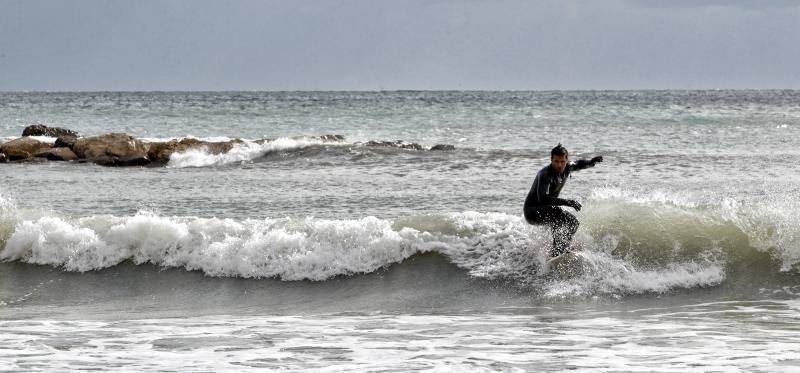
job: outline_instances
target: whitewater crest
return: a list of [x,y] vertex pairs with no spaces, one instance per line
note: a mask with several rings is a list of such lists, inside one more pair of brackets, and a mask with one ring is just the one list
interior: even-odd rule
[[418,250],[409,244],[417,233],[411,230],[393,231],[388,222],[373,218],[345,221],[336,221],[313,219],[274,219],[238,221],[224,219],[178,218],[160,217],[150,213],[140,213],[131,217],[98,216],[73,220],[55,217],[42,217],[36,220],[19,222],[0,255],[2,260],[18,260],[30,263],[58,266],[70,271],[87,271],[105,268],[130,260],[137,264],[150,263],[161,266],[200,270],[211,276],[256,278],[275,277],[285,280],[324,280],[334,276],[372,272],[384,266],[401,261]]
[[[374,272],[405,260],[416,254],[430,252],[439,253],[474,277],[508,280],[523,286],[530,285],[556,297],[665,292],[676,289],[717,285],[729,278],[736,261],[750,261],[757,256],[775,259],[773,268],[758,268],[774,272],[793,267],[797,255],[790,245],[777,246],[764,243],[760,232],[771,229],[757,227],[759,216],[739,206],[734,215],[726,204],[713,208],[663,201],[660,196],[631,198],[622,194],[599,192],[586,205],[585,213],[580,216],[583,223],[575,239],[586,260],[580,273],[554,276],[543,271],[551,238],[548,230],[527,225],[521,217],[502,213],[463,212],[384,219],[369,216],[357,219],[277,218],[236,220],[230,219],[190,217],[167,217],[145,211],[129,216],[98,215],[85,217],[70,217],[21,211],[9,199],[0,199],[0,259],[60,267],[69,271],[90,271],[111,267],[125,261],[201,271],[210,276],[323,281],[333,277]],[[792,231],[776,233],[784,240]],[[664,230],[652,230],[657,222]]]

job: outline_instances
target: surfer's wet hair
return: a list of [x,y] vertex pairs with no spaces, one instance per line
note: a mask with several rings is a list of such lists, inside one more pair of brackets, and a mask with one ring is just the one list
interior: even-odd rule
[[556,156],[568,156],[568,151],[561,143],[557,143],[559,144],[551,150],[551,157]]

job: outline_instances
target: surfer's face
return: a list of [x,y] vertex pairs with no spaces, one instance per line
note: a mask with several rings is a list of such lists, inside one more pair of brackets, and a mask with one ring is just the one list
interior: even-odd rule
[[568,161],[568,156],[566,155],[553,155],[555,156],[551,156],[551,167],[558,173],[563,173],[567,165]]

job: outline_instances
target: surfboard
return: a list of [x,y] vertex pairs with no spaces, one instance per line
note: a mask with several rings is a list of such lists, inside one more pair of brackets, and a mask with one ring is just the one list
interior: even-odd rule
[[555,275],[561,277],[570,277],[579,275],[583,273],[585,261],[586,260],[582,254],[578,251],[571,251],[549,259],[546,263],[546,273]]

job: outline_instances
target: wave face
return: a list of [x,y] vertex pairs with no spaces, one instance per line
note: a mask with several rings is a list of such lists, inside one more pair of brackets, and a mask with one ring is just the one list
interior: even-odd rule
[[466,212],[408,216],[392,220],[373,217],[354,219],[287,218],[242,220],[190,217],[167,217],[144,211],[132,216],[99,215],[83,217],[68,217],[46,212],[22,211],[10,199],[0,199],[0,259],[58,267],[68,271],[92,271],[114,266],[124,261],[201,271],[210,276],[323,281],[334,277],[375,272],[421,253],[436,252],[477,278],[510,281],[519,285],[540,288],[548,296],[658,293],[698,287],[714,286],[726,281],[746,282],[755,276],[797,271],[800,255],[800,231],[792,221],[797,207],[754,206],[727,201],[714,205],[699,205],[657,193],[642,195],[611,189],[596,189],[579,219],[583,222],[574,243],[583,250],[584,261],[578,272],[557,275],[543,271],[551,238],[546,229],[527,225],[520,216],[498,213]]

